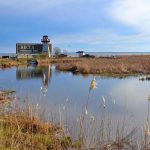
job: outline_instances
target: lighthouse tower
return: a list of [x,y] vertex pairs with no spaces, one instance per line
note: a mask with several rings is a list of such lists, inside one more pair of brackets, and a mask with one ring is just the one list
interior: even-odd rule
[[43,47],[42,51],[46,53],[48,53],[48,54],[50,58],[51,52],[51,47],[50,40],[47,35],[46,36],[45,34],[41,40],[42,44],[43,42]]

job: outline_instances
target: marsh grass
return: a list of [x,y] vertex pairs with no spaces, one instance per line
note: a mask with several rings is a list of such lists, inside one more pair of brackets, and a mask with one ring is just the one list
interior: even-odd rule
[[17,106],[13,106],[12,108],[1,108],[0,119],[0,133],[1,137],[0,138],[0,145],[1,149],[29,149],[45,150],[52,149],[62,149],[62,148],[61,144],[65,137],[63,132],[63,128],[59,127],[60,126],[52,123],[53,122],[44,121],[43,122],[41,118],[39,118],[39,112],[37,112],[37,108],[32,106],[27,105],[21,108]]
[[56,114],[48,112],[42,109],[38,103],[34,105],[28,102],[27,102],[22,105],[17,105],[17,103],[6,105],[0,105],[0,149],[5,150],[9,149],[14,150],[21,150],[19,149],[28,150],[28,149],[35,150],[78,150],[76,149],[85,150],[150,150],[150,139],[149,116],[149,100],[148,103],[148,111],[146,123],[144,123],[143,127],[137,127],[136,125],[130,124],[131,120],[125,116],[122,116],[122,119],[118,120],[113,116],[113,112],[116,106],[116,102],[112,100],[111,107],[108,107],[107,102],[110,99],[106,99],[103,95],[100,99],[99,106],[98,115],[94,115],[94,113],[90,111],[89,103],[92,99],[91,95],[97,87],[96,79],[94,77],[89,87],[89,93],[86,100],[85,105],[82,106],[81,112],[78,113],[77,118],[73,120],[72,125],[69,121],[72,109],[69,109],[69,101],[67,98],[64,104],[59,104]]
[[[150,72],[150,55],[139,55],[125,56],[109,57],[105,57],[85,58],[77,58],[73,57],[61,58],[47,58],[43,53],[42,55],[36,56],[39,65],[46,65],[50,63],[55,64],[56,64],[56,68],[61,71],[70,71],[76,74],[100,74],[112,75],[116,77],[118,76],[135,75],[140,73],[141,74],[149,74]],[[20,58],[17,60],[8,59],[4,59],[0,58],[0,68],[4,68],[21,65],[26,65],[27,63],[27,58]]]
[[4,59],[0,58],[0,68],[4,69],[5,68],[9,68],[15,66],[22,65],[26,65],[27,63],[27,58],[22,58],[16,59],[14,60],[10,58],[6,59]]
[[99,58],[73,58],[72,60],[68,58],[68,62],[67,59],[65,59],[55,60],[57,64],[56,68],[59,70],[64,71],[70,71],[77,74],[77,73],[86,74],[108,74],[116,76],[124,75],[123,76],[127,75],[131,75],[139,73],[145,74],[149,74],[150,72],[150,56],[148,55],[142,55],[138,56],[134,55],[132,56],[121,56],[106,58],[101,57]]
[[16,99],[17,98],[13,95],[17,92],[14,90],[0,90],[0,104],[4,104],[12,101]]
[[[99,116],[95,117],[89,109],[84,107],[78,117],[78,120],[74,121],[72,126],[68,126],[68,122],[66,120],[68,116],[65,116],[67,109],[63,109],[64,105],[60,106],[58,110],[61,108],[59,115],[61,115],[61,118],[58,122],[48,119],[53,116],[48,117],[46,112],[44,113],[40,110],[38,105],[27,104],[23,106],[19,106],[15,105],[11,106],[1,107],[0,112],[0,149],[10,149],[14,150],[25,149],[49,150],[82,149],[112,150],[122,150],[126,149],[133,150],[149,150],[150,146],[149,124],[147,122],[143,129],[136,127],[130,128],[128,122],[130,121],[124,118],[121,120],[113,120],[112,116],[108,114],[107,109],[107,104],[104,108],[103,99],[102,97],[100,108]],[[59,118],[60,116],[55,116]]]

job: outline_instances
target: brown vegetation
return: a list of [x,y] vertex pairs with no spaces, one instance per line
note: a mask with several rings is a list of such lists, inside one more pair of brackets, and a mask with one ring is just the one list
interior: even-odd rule
[[8,59],[4,59],[0,58],[0,68],[8,68],[13,66],[17,66],[18,62],[17,64],[17,61]]
[[57,150],[61,145],[58,143],[60,143],[59,138],[56,137],[56,134],[62,134],[62,131],[55,125],[41,122],[38,118],[33,117],[29,117],[22,114],[18,116],[17,116],[14,114],[10,114],[7,116],[0,117],[1,135],[1,142],[0,147],[6,148],[17,149],[31,149],[44,150],[53,149],[56,147]]
[[23,65],[27,64],[27,59],[22,58],[24,59],[17,59],[5,58],[7,59],[0,58],[0,68],[9,68],[14,66]]
[[11,101],[15,99],[14,95],[13,97],[12,94],[16,92],[12,90],[6,90],[8,91],[4,90],[0,90],[0,104],[4,104]]
[[114,74],[135,74],[139,73],[144,74],[149,74],[150,72],[150,55],[142,55],[140,56],[126,56],[110,57],[106,58],[102,57],[98,58],[79,58],[75,61],[76,60],[67,62],[66,58],[64,61],[66,61],[63,63],[57,62],[56,70],[57,69],[61,71],[72,71],[73,73],[92,74]]
[[64,134],[63,128],[53,123],[48,121],[44,120],[43,122],[41,118],[39,118],[37,108],[33,106],[31,107],[27,105],[28,106],[24,105],[23,108],[16,106],[11,109],[8,110],[10,111],[6,111],[4,107],[0,107],[0,133],[1,137],[0,138],[0,149],[7,150],[7,149],[18,150],[22,149],[25,150],[31,149],[32,150],[58,150],[65,149],[70,143],[71,142],[69,137]]
[[[86,74],[123,74],[127,75],[134,74],[140,74],[138,73],[145,74],[149,74],[150,72],[150,55],[133,55],[131,56],[123,56],[109,57],[81,58],[74,58],[70,57],[64,58],[37,58],[39,66],[40,65],[46,65],[50,63],[56,64],[56,69],[60,70],[61,71],[70,71],[77,74],[77,73]],[[27,64],[27,60],[25,59],[11,60],[13,59],[0,59],[0,68],[5,68],[20,65],[25,65]]]

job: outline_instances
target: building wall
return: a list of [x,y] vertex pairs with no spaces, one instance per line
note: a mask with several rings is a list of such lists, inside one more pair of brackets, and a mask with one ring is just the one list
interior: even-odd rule
[[43,45],[44,44],[39,44],[25,43],[17,43],[16,46],[16,54],[38,54],[42,53]]
[[16,46],[16,54],[19,56],[17,57],[21,56],[21,58],[24,54],[24,56],[29,55],[35,55],[44,53],[48,55],[50,57],[51,57],[52,49],[52,44],[47,44],[43,43],[45,44],[31,43],[17,43]]

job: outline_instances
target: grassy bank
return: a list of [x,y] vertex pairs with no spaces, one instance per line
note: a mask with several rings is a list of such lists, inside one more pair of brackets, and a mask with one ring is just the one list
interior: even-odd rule
[[3,68],[1,69],[5,68],[9,68],[15,66],[22,65],[26,65],[27,64],[27,60],[23,58],[23,59],[14,60],[12,59],[4,59],[0,58],[0,68]]
[[42,122],[39,118],[31,114],[29,107],[22,110],[20,110],[17,108],[12,111],[9,111],[9,113],[1,114],[0,119],[0,136],[1,134],[0,141],[0,149],[6,150],[9,149],[14,150],[27,149],[46,150],[57,149],[61,149],[61,143],[63,140],[63,132],[60,128],[55,125],[51,123],[46,123]]
[[[45,58],[41,57],[37,57],[38,63],[40,65],[46,65],[50,63],[55,64],[56,64],[56,69],[60,70],[61,71],[70,71],[76,74],[80,73],[83,74],[109,74],[115,76],[120,75],[124,75],[143,74],[150,74],[150,55],[135,55],[133,56],[125,56],[109,57],[89,58],[70,58],[72,57],[64,58],[50,58],[50,59],[46,57]],[[12,59],[0,59],[0,68],[5,68],[20,65],[26,65],[27,63],[26,59],[11,60]]]

